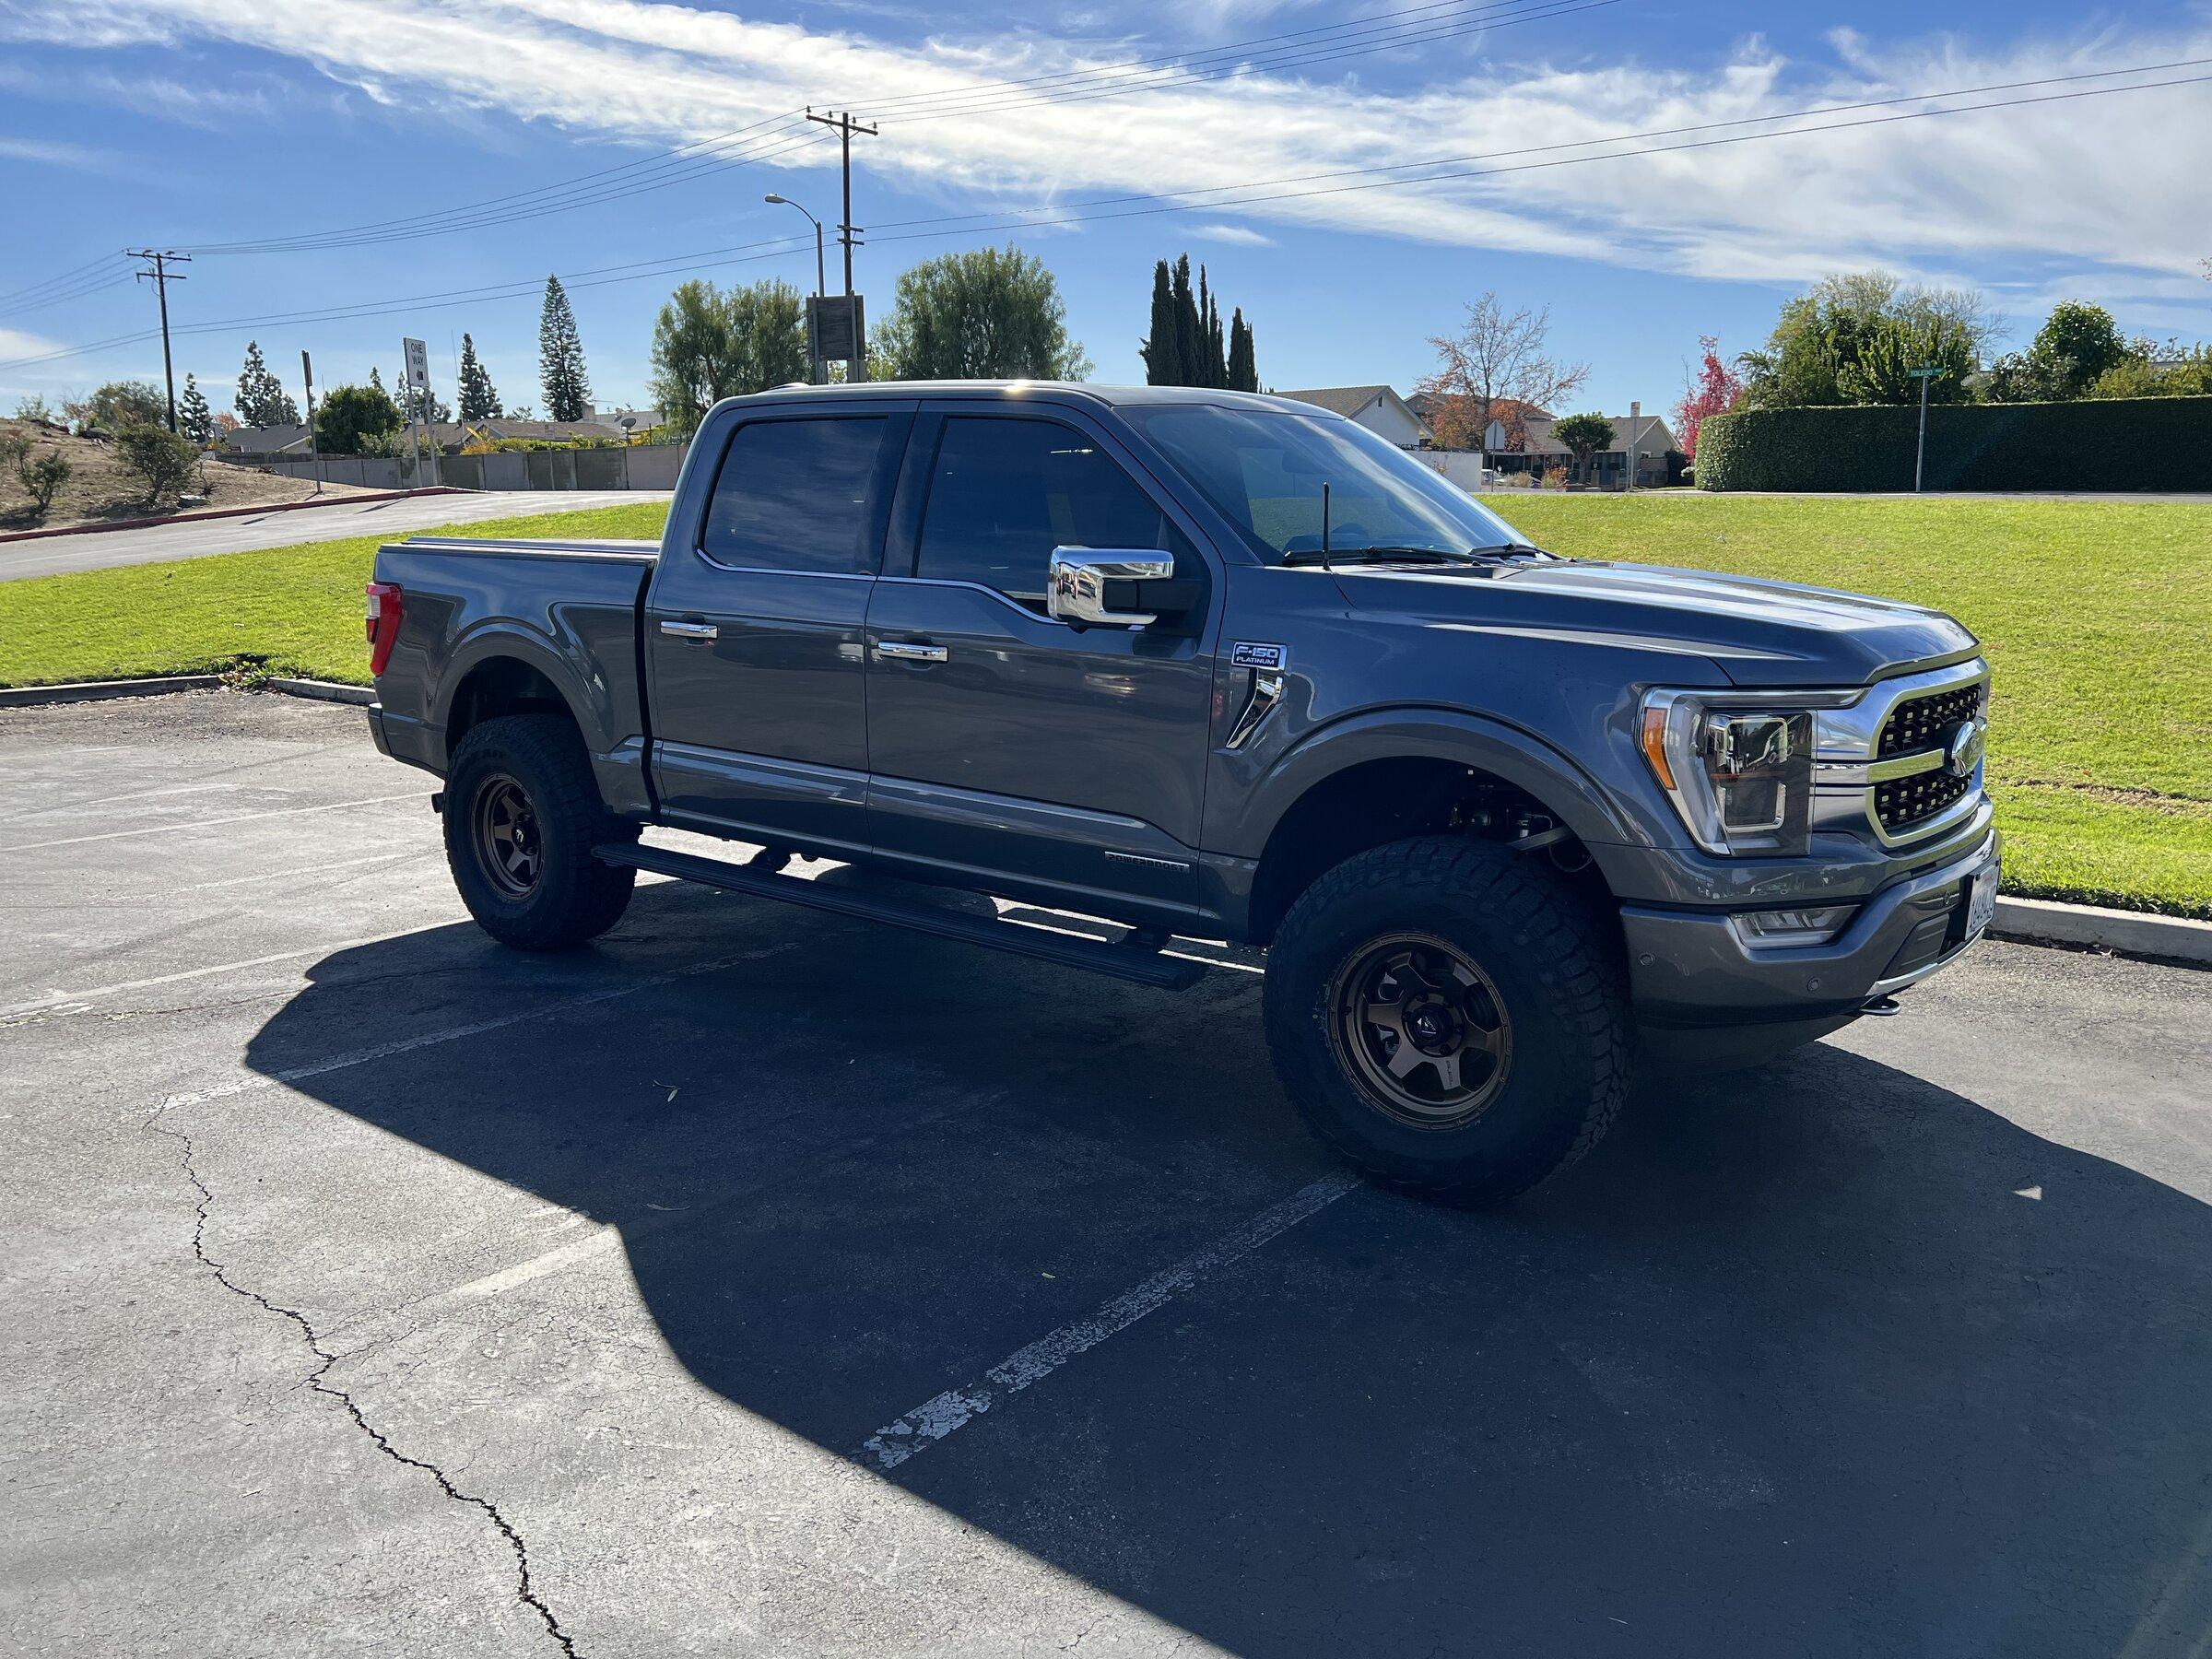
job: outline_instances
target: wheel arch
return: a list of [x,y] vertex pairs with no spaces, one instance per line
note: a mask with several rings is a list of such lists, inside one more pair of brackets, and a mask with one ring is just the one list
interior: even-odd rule
[[1447,711],[1392,711],[1323,728],[1282,758],[1248,796],[1235,851],[1255,860],[1246,919],[1248,937],[1265,944],[1300,892],[1324,871],[1376,846],[1418,835],[1457,831],[1503,842],[1543,834],[1543,845],[1527,855],[1549,857],[1613,909],[1615,892],[1603,869],[1612,849],[1636,839],[1594,782],[1550,747],[1511,727]]

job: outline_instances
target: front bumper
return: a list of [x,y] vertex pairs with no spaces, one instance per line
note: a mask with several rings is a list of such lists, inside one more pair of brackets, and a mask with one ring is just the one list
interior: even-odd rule
[[1989,919],[1972,909],[1978,877],[1985,901],[1994,889],[2001,850],[1994,829],[1963,855],[1889,885],[1861,903],[1843,934],[1825,945],[1747,947],[1740,941],[1725,912],[1677,910],[1626,903],[1621,912],[1636,1014],[1645,1026],[1689,1028],[1796,1023],[1831,1028],[1861,1011],[1870,1000],[1905,987],[1947,965],[1976,941]]

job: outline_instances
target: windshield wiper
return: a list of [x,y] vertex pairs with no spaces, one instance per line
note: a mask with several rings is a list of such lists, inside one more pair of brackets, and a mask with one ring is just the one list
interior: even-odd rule
[[1473,562],[1477,555],[1441,547],[1380,545],[1356,547],[1334,547],[1327,551],[1311,550],[1285,554],[1280,562],[1285,565],[1327,564],[1334,562],[1391,560],[1400,561],[1414,560],[1456,563]]

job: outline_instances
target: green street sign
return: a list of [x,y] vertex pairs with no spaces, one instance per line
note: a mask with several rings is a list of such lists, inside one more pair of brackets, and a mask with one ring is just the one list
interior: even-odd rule
[[1940,368],[1933,367],[1916,368],[1907,371],[1908,377],[1925,379],[1938,377],[1943,371]]

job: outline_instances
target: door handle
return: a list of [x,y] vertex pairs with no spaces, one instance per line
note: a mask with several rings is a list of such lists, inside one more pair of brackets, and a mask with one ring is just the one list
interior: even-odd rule
[[947,648],[932,644],[905,641],[878,641],[874,647],[874,653],[879,659],[919,663],[940,664],[948,661],[949,653]]
[[715,625],[704,622],[664,620],[658,626],[663,634],[693,642],[712,642],[718,639],[719,631]]

